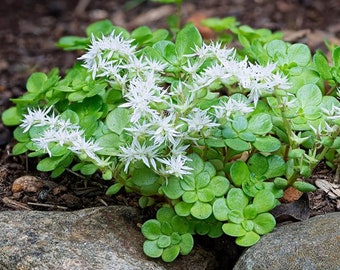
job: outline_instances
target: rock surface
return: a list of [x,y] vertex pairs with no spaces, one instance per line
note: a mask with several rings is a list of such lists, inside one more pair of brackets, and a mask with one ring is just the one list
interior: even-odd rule
[[122,269],[126,270],[143,269],[175,269],[216,269],[216,262],[213,254],[197,247],[189,255],[180,257],[173,263],[167,264],[160,261],[148,259],[143,253],[142,246],[144,239],[137,224],[142,223],[140,211],[134,208],[118,206],[93,208],[72,212],[6,211],[0,213],[0,269],[41,270],[49,269],[68,270],[97,270]]
[[265,236],[254,246],[246,250],[237,263],[233,270],[262,270],[266,269],[277,270],[340,270],[340,212],[337,212],[328,214],[317,216],[305,221],[281,226],[274,230],[274,232]]

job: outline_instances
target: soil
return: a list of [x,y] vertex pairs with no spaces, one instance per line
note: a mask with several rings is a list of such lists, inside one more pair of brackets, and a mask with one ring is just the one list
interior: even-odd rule
[[[9,99],[24,94],[26,81],[30,73],[38,71],[47,72],[54,67],[58,67],[63,72],[73,65],[80,52],[63,52],[54,45],[59,38],[66,35],[84,36],[85,27],[96,20],[109,19],[115,24],[131,30],[140,25],[146,25],[154,29],[166,27],[166,17],[174,12],[174,6],[160,4],[144,0],[116,1],[98,0],[80,0],[76,1],[60,0],[3,0],[0,6],[0,113],[12,105]],[[11,149],[15,143],[12,136],[13,129],[3,126],[0,121],[0,211],[21,210],[55,210],[66,211],[98,206],[117,204],[138,206],[136,195],[122,193],[111,197],[105,196],[105,191],[112,183],[101,179],[99,174],[89,179],[67,172],[57,179],[50,178],[49,174],[38,172],[35,168],[37,161],[24,155],[16,156],[11,155]],[[191,0],[183,5],[183,20],[192,20],[197,23],[200,18],[235,16],[240,23],[256,28],[268,28],[274,31],[283,31],[285,40],[292,42],[303,42],[309,45],[312,50],[325,49],[324,40],[328,40],[334,44],[340,45],[340,6],[338,0],[303,0],[208,0]],[[332,199],[321,189],[306,197],[311,216],[339,210],[339,200]],[[313,183],[317,179],[325,179],[333,183],[335,173],[321,163],[309,181]],[[18,180],[22,176],[27,178]]]

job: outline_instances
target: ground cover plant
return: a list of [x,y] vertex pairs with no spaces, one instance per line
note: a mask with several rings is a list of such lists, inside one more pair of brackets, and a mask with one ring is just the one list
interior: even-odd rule
[[[13,150],[15,155],[29,151],[29,156],[41,158],[37,168],[42,171],[50,171],[55,178],[69,167],[89,176],[100,169],[104,179],[115,181],[106,193],[113,194],[122,189],[140,194],[140,207],[155,205],[159,208],[156,217],[143,225],[142,232],[145,236],[144,251],[149,257],[161,257],[165,261],[172,261],[180,254],[188,254],[193,246],[193,235],[198,234],[219,237],[224,233],[236,237],[237,245],[248,246],[255,244],[263,234],[270,232],[275,226],[275,218],[268,212],[277,206],[285,188],[292,186],[305,192],[315,190],[312,186],[300,179],[311,175],[313,168],[322,160],[326,159],[329,166],[335,167],[339,146],[339,127],[340,107],[337,98],[337,87],[339,83],[340,49],[329,46],[332,58],[330,63],[320,50],[313,55],[305,44],[290,44],[280,40],[280,33],[272,33],[267,29],[256,30],[246,26],[240,26],[232,18],[208,20],[204,23],[220,34],[216,42],[204,41],[196,28],[189,24],[180,29],[175,18],[170,31],[163,29],[153,31],[145,26],[130,32],[112,25],[108,20],[89,25],[86,37],[64,37],[58,44],[61,48],[83,50],[84,54],[65,77],[60,77],[56,68],[47,74],[36,72],[27,81],[27,93],[18,99],[12,99],[16,106],[4,112],[2,119],[6,125],[20,125],[15,129],[14,136],[18,142]],[[236,39],[242,47],[233,48],[227,44]]]

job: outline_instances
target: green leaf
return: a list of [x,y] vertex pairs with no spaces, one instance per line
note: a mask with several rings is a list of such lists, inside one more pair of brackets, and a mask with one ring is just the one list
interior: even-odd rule
[[230,169],[230,176],[232,181],[235,186],[240,187],[242,184],[242,182],[247,181],[250,179],[250,173],[247,165],[244,161],[238,160],[233,163]]
[[161,248],[165,248],[170,246],[171,244],[171,240],[170,236],[166,235],[162,235],[158,238],[157,243],[158,247]]
[[19,155],[24,153],[28,150],[26,146],[26,143],[16,143],[13,148],[12,151],[13,155]]
[[300,101],[303,108],[308,107],[318,107],[320,104],[322,100],[322,95],[321,91],[317,85],[313,84],[305,84],[299,89],[298,90],[296,95],[299,100]]
[[339,46],[335,48],[332,52],[332,58],[334,67],[338,67],[339,69],[340,65],[340,48]]
[[48,157],[41,160],[39,162],[37,166],[37,169],[44,172],[51,171],[57,168],[57,166],[68,156],[63,156],[61,157]]
[[188,158],[192,159],[185,164],[193,169],[193,174],[197,175],[198,174],[203,171],[204,167],[204,162],[200,156],[196,154],[192,154],[188,155]]
[[154,219],[150,219],[143,224],[141,230],[143,235],[149,240],[155,240],[159,238],[162,234],[161,229],[161,223],[157,220]]
[[276,177],[274,180],[274,184],[276,188],[283,189],[285,189],[288,185],[288,181],[285,179],[280,177]]
[[259,135],[264,135],[268,133],[272,130],[273,125],[271,120],[271,116],[269,114],[263,113],[258,113],[251,117],[248,124],[248,129],[253,133]]
[[307,182],[297,181],[295,183],[294,181],[293,187],[302,192],[312,192],[316,191],[317,188],[313,185]]
[[212,207],[209,203],[205,203],[198,201],[196,201],[192,207],[190,213],[191,211],[192,216],[196,217],[198,219],[207,219],[212,213]]
[[254,173],[257,177],[261,177],[268,171],[269,167],[269,165],[266,157],[263,155],[259,153],[256,153],[249,158],[248,163],[248,167],[251,173]]
[[197,201],[198,199],[198,197],[196,191],[186,191],[182,196],[183,201],[187,203],[193,203]]
[[149,241],[151,240],[145,240],[143,246],[143,250],[146,255],[152,258],[157,258],[161,256],[163,252],[163,249],[158,247],[157,242],[157,240]]
[[161,207],[157,212],[156,217],[158,221],[163,222],[169,222],[175,215],[175,214],[174,210],[168,207]]
[[214,196],[219,197],[225,195],[229,188],[230,184],[230,183],[226,177],[222,176],[214,176],[211,180],[209,185],[209,189],[213,192]]
[[184,191],[181,187],[180,183],[180,179],[174,176],[170,176],[168,180],[168,183],[163,183],[162,188],[163,191],[166,196],[171,199],[178,199],[184,192]]
[[260,213],[254,220],[253,218],[254,226],[254,231],[259,234],[262,235],[266,234],[270,232],[275,228],[276,222],[276,221],[273,215],[269,213]]
[[159,176],[151,169],[145,166],[144,166],[141,168],[135,169],[131,178],[132,181],[135,185],[140,186],[150,185],[155,183],[158,180]]
[[260,191],[256,193],[254,198],[253,201],[253,205],[255,205],[258,213],[261,213],[266,212],[273,209],[276,205],[276,202],[275,197],[270,191],[266,190],[260,190]]
[[171,243],[172,245],[176,245],[180,244],[180,243],[182,240],[182,238],[178,232],[173,232],[171,235]]
[[240,246],[247,247],[251,246],[258,242],[260,240],[260,236],[256,233],[252,231],[251,231],[249,232],[248,232],[243,236],[237,238],[235,242],[236,242],[236,244]]
[[215,197],[215,195],[213,191],[207,188],[204,188],[197,191],[197,193],[198,200],[200,200],[202,202],[209,202],[213,201],[213,200]]
[[2,121],[4,125],[11,126],[16,126],[20,124],[21,124],[22,115],[21,114],[18,110],[17,107],[10,107],[10,108],[4,111],[1,116]]
[[318,50],[313,57],[313,61],[316,67],[318,72],[319,72],[321,77],[325,80],[329,80],[332,79],[332,75],[331,73],[329,64],[327,59],[323,52],[320,50]]
[[242,212],[237,210],[231,210],[228,214],[228,218],[229,222],[231,222],[237,224],[241,224],[242,221],[244,221],[244,217]]
[[241,132],[247,129],[248,125],[247,119],[246,118],[242,116],[238,116],[233,119],[232,124],[233,129],[237,132]]
[[225,234],[235,237],[243,236],[247,233],[244,229],[240,224],[226,223],[224,225],[223,223],[222,229]]
[[281,146],[281,142],[277,138],[270,136],[266,136],[264,137],[257,137],[256,141],[253,144],[254,147],[258,150],[262,152],[274,152],[280,148]]
[[245,219],[253,219],[257,216],[258,212],[258,210],[256,206],[257,205],[251,204],[245,207],[243,212]]
[[163,221],[161,224],[161,230],[162,234],[169,236],[173,233],[173,231],[172,227],[170,223],[170,219],[169,221]]
[[95,173],[98,169],[98,167],[94,164],[90,163],[92,164],[85,164],[80,170],[80,172],[84,175],[91,175]]
[[107,127],[113,132],[114,132],[119,135],[120,134],[121,134],[125,127],[127,127],[128,124],[130,120],[129,110],[122,108],[118,107],[112,111],[107,115],[106,122]]
[[188,219],[185,218],[177,215],[174,215],[171,220],[171,224],[173,231],[178,233],[180,234],[184,234],[188,232],[190,228],[190,225]]
[[228,214],[230,211],[231,210],[227,207],[225,198],[219,198],[217,199],[216,199],[213,205],[213,213],[215,218],[220,221],[224,221],[228,220]]
[[[86,28],[86,34],[89,38],[92,34],[93,35],[96,37],[102,37],[102,35],[107,35],[111,33],[114,28],[110,20],[105,19],[105,20],[98,21],[91,24]],[[115,33],[118,34],[120,33]]]
[[311,59],[311,53],[309,48],[307,45],[299,43],[297,43],[288,47],[287,53],[289,62],[291,63],[295,63],[299,66],[306,66],[310,63]]
[[47,81],[48,78],[46,74],[41,72],[35,72],[29,77],[27,82],[26,85],[27,91],[33,93],[37,93],[41,92],[44,88],[44,82]]
[[210,176],[208,172],[204,171],[202,172],[197,175],[196,175],[195,179],[196,183],[196,188],[199,189],[206,187],[209,184],[210,180]]
[[107,190],[105,194],[109,196],[113,195],[118,193],[123,186],[121,183],[118,182],[110,186]]
[[180,249],[179,245],[173,245],[164,249],[161,257],[164,262],[170,262],[174,261],[179,254],[180,250]]
[[193,203],[187,203],[183,201],[182,201],[178,203],[177,203],[174,208],[175,208],[176,214],[180,216],[184,216],[182,217],[188,216],[190,215],[190,211],[193,205]]
[[236,210],[243,211],[244,207],[247,205],[248,205],[249,200],[248,198],[240,188],[231,188],[227,194],[226,202],[227,200],[227,206],[232,210]]
[[272,178],[279,176],[281,176],[285,173],[286,169],[286,164],[284,160],[281,156],[275,155],[271,155],[266,157],[268,164],[268,169],[264,174],[267,179]]
[[180,249],[180,253],[183,255],[186,255],[190,253],[193,248],[194,244],[194,240],[191,234],[187,233],[181,236],[182,240],[179,245]]
[[234,150],[241,152],[245,151],[250,150],[251,146],[250,143],[246,142],[241,139],[237,138],[233,139],[225,139],[224,141],[226,145],[227,146]]
[[196,47],[200,47],[202,44],[202,38],[199,32],[196,27],[192,24],[188,24],[181,30],[177,33],[176,42],[175,40],[176,49],[177,53],[180,58],[184,55],[193,53]]

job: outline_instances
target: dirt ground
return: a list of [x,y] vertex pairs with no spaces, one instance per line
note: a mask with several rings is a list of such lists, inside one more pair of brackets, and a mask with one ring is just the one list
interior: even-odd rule
[[[132,0],[128,1],[118,0],[73,0],[3,0],[0,9],[0,114],[11,105],[9,99],[20,96],[25,90],[25,84],[28,77],[32,72],[40,71],[47,72],[54,67],[58,67],[63,71],[72,66],[80,52],[64,52],[54,46],[59,38],[66,35],[84,35],[84,30],[89,23],[105,18],[109,19],[115,24],[131,30],[140,25],[147,25],[153,28],[166,27],[165,18],[174,12],[174,6],[159,4],[144,0]],[[35,171],[36,160],[21,156],[11,156],[11,149],[15,143],[12,137],[12,129],[3,126],[0,121],[0,211],[11,210],[74,210],[88,207],[114,204],[137,205],[135,195],[123,193],[113,197],[104,196],[105,189],[113,183],[100,180],[100,175],[96,175],[90,180],[67,172],[57,179],[51,179],[48,174]],[[277,1],[267,0],[198,0],[185,2],[183,9],[184,20],[206,17],[220,17],[235,16],[240,23],[256,28],[266,28],[284,31],[286,41],[307,43],[313,50],[325,48],[323,43],[324,39],[340,45],[340,6],[338,0],[281,0]],[[311,216],[339,210],[339,205],[320,189],[305,199]],[[333,181],[334,173],[324,166],[320,166],[310,182],[320,178]],[[16,179],[23,176],[27,177],[17,181],[13,184]],[[295,219],[300,219],[292,214]]]

